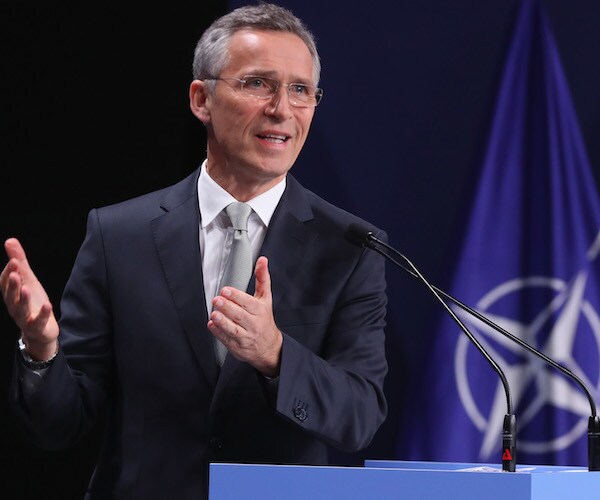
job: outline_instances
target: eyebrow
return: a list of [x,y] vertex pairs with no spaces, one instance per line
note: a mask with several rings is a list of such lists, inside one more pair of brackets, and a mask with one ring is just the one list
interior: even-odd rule
[[[259,76],[269,78],[276,80],[279,80],[278,76],[276,71],[270,70],[260,70],[256,69],[254,70],[250,70],[246,72],[241,76],[249,76],[247,75]],[[300,77],[293,77],[289,83],[297,83],[314,86],[311,79],[308,79]]]

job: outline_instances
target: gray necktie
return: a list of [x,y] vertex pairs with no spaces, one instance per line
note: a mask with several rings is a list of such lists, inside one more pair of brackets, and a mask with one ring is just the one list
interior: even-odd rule
[[[252,251],[248,234],[248,219],[252,209],[248,204],[240,202],[234,202],[227,206],[225,210],[231,221],[234,232],[229,255],[227,262],[217,293],[220,293],[223,286],[231,286],[236,288],[245,292],[247,288],[252,272],[253,262]],[[218,362],[222,365],[227,353],[225,346],[218,340],[216,346]]]

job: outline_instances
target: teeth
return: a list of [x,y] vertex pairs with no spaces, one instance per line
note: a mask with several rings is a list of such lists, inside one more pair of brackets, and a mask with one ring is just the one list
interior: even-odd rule
[[266,136],[261,136],[271,142],[281,143],[285,141],[286,140],[286,136],[282,135],[264,135]]

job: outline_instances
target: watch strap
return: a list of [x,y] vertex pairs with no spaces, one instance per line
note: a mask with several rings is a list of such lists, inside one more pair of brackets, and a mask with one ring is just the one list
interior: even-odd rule
[[18,349],[20,354],[20,358],[23,365],[27,368],[33,370],[41,370],[49,367],[53,362],[58,353],[58,348],[54,355],[50,359],[43,361],[36,361],[27,353],[25,345],[21,336],[18,340]]

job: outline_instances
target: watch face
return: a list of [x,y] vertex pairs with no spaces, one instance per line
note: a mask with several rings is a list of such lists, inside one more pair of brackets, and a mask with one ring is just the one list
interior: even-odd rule
[[22,356],[24,361],[31,362],[33,362],[33,360],[29,355],[26,350],[26,347],[23,341],[23,340],[21,336],[18,340],[18,344],[19,350]]

